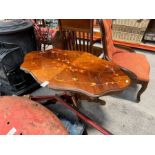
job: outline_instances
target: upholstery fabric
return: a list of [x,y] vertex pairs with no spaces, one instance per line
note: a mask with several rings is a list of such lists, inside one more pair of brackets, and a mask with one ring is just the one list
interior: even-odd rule
[[134,73],[137,76],[138,80],[147,81],[149,81],[149,76],[150,68],[149,63],[145,55],[144,54],[134,53],[129,51],[125,49],[115,47],[113,43],[112,36],[112,20],[111,20],[105,19],[107,20],[103,20],[103,24],[105,29],[105,41],[107,53],[107,55],[112,61],[118,65],[127,69]]
[[149,75],[150,69],[149,64],[145,55],[141,54],[135,53],[126,52],[125,50],[121,51],[121,48],[119,52],[118,50],[116,54],[115,52],[112,57],[113,62],[120,66],[125,68],[131,71],[136,74],[137,78],[140,80],[145,81],[149,81]]
[[108,20],[103,20],[104,27],[105,31],[105,41],[107,53],[109,58],[112,59],[112,56],[114,52],[115,54],[115,49],[112,38],[112,27],[111,29],[112,24],[112,20],[106,19]]
[[37,45],[38,50],[41,50],[41,46],[42,44],[44,45],[48,44],[46,45],[50,45],[53,43],[51,42],[55,42],[56,38],[56,35],[59,29],[58,28],[54,29],[51,29],[47,27],[40,27],[36,24],[34,20],[31,20],[34,26],[34,30],[36,39]]
[[57,33],[58,29],[51,29],[45,28],[41,28],[41,31],[44,35],[45,33],[49,33],[49,34],[52,40],[53,39],[54,39],[56,35],[56,31]]

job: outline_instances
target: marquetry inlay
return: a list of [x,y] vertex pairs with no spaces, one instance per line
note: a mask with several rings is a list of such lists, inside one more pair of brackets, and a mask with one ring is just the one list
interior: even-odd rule
[[112,63],[85,52],[76,51],[54,50],[47,50],[49,51],[42,52],[34,51],[27,54],[25,58],[24,62],[21,67],[32,73],[36,79],[38,81],[41,83],[45,81],[49,81],[49,87],[55,89],[71,90],[84,93],[91,96],[99,96],[107,92],[111,91],[115,91],[119,90],[124,89],[130,85],[130,78],[116,65]]

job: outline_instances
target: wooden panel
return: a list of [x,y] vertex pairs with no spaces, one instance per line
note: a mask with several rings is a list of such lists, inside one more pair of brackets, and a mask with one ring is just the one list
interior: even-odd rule
[[140,43],[127,42],[123,41],[114,40],[114,44],[117,44],[126,46],[135,48],[142,49],[146,50],[153,51],[155,52],[155,46],[153,45],[151,45]]
[[105,93],[112,91],[116,91],[124,89],[129,86],[131,82],[129,77],[123,72],[122,72],[118,66],[111,62],[106,61],[86,52],[75,51],[55,50],[49,50],[45,52],[34,51],[26,55],[25,60],[21,67],[26,70],[32,73],[37,80],[41,83],[45,81],[49,81],[49,87],[54,89],[69,90],[80,92],[93,97],[101,96]]

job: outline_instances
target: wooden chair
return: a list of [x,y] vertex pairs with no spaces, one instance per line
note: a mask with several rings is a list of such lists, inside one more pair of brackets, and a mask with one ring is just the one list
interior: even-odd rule
[[85,51],[92,53],[93,53],[93,51],[92,47],[96,39],[93,39],[93,20],[87,19],[61,19],[60,21],[59,19],[60,30],[63,42],[63,49],[68,50]]
[[40,50],[41,50],[41,45],[43,45],[43,48],[45,51],[46,45],[52,45],[52,42],[55,38],[56,34],[58,30],[56,27],[56,29],[52,29],[47,26],[46,25],[45,20],[42,19],[40,24],[39,22],[38,24],[37,20],[30,20],[33,22],[35,34],[37,43],[37,49]]
[[117,45],[118,46],[114,46],[112,38],[112,20],[108,20],[98,20],[99,22],[101,33],[101,38],[103,46],[104,52],[104,58],[115,63],[120,66],[123,70],[129,73],[130,73],[132,79],[136,79],[138,84],[141,84],[142,86],[137,95],[137,100],[139,103],[141,94],[146,90],[149,80],[149,76],[150,68],[149,63],[145,55],[143,54],[135,53],[134,50],[130,49],[130,48]]

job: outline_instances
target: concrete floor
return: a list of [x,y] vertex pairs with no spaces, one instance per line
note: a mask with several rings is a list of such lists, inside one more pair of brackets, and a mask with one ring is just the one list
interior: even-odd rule
[[[150,81],[148,87],[141,97],[141,101],[140,103],[136,103],[135,101],[137,92],[139,90],[140,86],[134,84],[126,90],[123,91],[115,94],[116,95],[107,95],[100,98],[101,100],[105,100],[107,104],[103,105],[99,105],[98,103],[83,101],[81,105],[81,111],[82,111],[104,127],[112,133],[116,135],[126,135],[133,134],[131,135],[151,134],[155,134],[155,52],[152,52],[136,50],[136,52],[142,53],[146,55],[149,61],[151,67],[150,76]],[[43,88],[33,93],[34,94],[50,94],[53,92],[47,88]],[[102,133],[99,132],[95,129],[89,126],[87,126],[87,128],[88,134],[93,135],[97,135]]]

